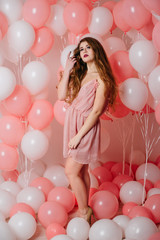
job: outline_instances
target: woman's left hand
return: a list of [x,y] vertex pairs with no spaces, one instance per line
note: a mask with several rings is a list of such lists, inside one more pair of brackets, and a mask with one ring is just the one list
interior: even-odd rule
[[69,141],[69,145],[68,145],[70,149],[75,149],[79,144],[81,140],[81,139],[78,134],[76,135]]

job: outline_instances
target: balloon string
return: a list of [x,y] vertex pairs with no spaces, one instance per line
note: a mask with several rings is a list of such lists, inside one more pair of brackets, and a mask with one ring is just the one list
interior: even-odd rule
[[132,130],[133,128],[131,136],[131,153],[130,157],[131,155],[130,159],[129,174],[129,176],[131,176],[132,170],[133,156],[133,147],[134,143],[133,145],[134,141],[135,129],[135,125],[136,121],[134,120],[136,120],[134,116],[133,119],[133,125]]

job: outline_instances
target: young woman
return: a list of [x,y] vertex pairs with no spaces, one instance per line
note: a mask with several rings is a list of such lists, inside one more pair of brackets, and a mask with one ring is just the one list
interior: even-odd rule
[[69,53],[63,75],[58,86],[58,96],[59,100],[65,100],[69,104],[66,113],[64,128],[64,139],[63,154],[66,159],[65,172],[69,180],[70,185],[74,193],[77,200],[79,212],[79,216],[89,221],[93,210],[88,205],[88,200],[90,185],[90,180],[88,170],[88,164],[96,161],[100,159],[100,122],[99,118],[108,106],[112,106],[114,104],[116,97],[117,89],[115,80],[105,52],[101,44],[96,39],[89,37],[82,39],[75,50],[72,58]]

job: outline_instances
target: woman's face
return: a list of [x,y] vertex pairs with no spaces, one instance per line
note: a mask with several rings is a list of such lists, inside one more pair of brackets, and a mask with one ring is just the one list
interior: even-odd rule
[[81,43],[79,48],[80,52],[80,56],[83,61],[83,62],[88,63],[94,61],[94,59],[95,55],[93,50],[89,44],[85,41]]

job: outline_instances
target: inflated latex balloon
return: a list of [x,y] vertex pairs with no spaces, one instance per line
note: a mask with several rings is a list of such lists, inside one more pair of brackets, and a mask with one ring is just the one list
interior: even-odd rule
[[65,101],[63,101],[57,100],[54,105],[54,116],[58,123],[61,123],[59,124],[64,125],[65,116],[66,110],[66,106],[64,105],[66,105]]
[[31,206],[25,203],[21,202],[19,203],[17,203],[11,208],[10,213],[10,218],[14,215],[19,212],[26,212],[33,216],[35,219],[36,217],[36,216],[35,212]]
[[160,9],[159,0],[151,0],[153,1],[147,0],[141,0],[141,1],[146,8],[151,12],[154,12],[158,14],[159,16],[160,14]]
[[5,219],[9,217],[11,208],[16,204],[16,198],[13,194],[2,189],[0,189],[0,212],[4,215]]
[[17,239],[16,236],[11,229],[7,222],[3,221],[0,221],[0,228],[1,236],[1,240],[7,240],[5,239],[10,240],[16,240]]
[[52,238],[50,239],[53,240],[74,240],[72,238],[64,234],[61,234]]
[[119,51],[124,51],[128,50],[126,48],[126,46],[124,42],[121,38],[115,37],[108,37],[104,42],[105,49],[108,57],[110,57],[114,52]]
[[148,79],[148,83],[149,89],[152,95],[155,99],[159,101],[160,99],[160,81],[159,83],[160,76],[160,66],[158,65],[159,66],[155,67],[149,75]]
[[62,234],[66,234],[66,229],[58,223],[54,222],[55,223],[51,223],[46,229],[46,233],[47,239],[50,239],[54,237]]
[[130,220],[131,219],[127,216],[121,215],[117,215],[119,216],[114,217],[112,220],[116,223],[118,224],[122,231],[122,236],[125,237],[125,233],[124,233],[127,226]]
[[21,190],[21,188],[17,182],[11,181],[6,181],[0,184],[0,188],[7,191],[11,193],[15,196],[17,196],[17,195]]
[[74,49],[78,46],[74,45],[68,45],[68,46],[64,48],[61,54],[61,58],[60,61],[61,59],[61,64],[64,69],[66,64],[66,63],[69,52],[71,52],[71,57],[73,54]]
[[136,180],[138,180],[144,178],[144,176],[153,183],[154,183],[158,180],[160,179],[160,170],[156,165],[151,163],[147,163],[147,167],[146,169],[146,164],[144,164],[146,163],[142,164],[137,168],[135,178],[136,176]]
[[154,222],[157,223],[155,224],[160,223],[160,208],[159,204],[160,198],[160,194],[156,194],[154,195],[153,195],[148,198],[147,199],[144,204],[144,206],[150,210],[153,215],[154,219]]

